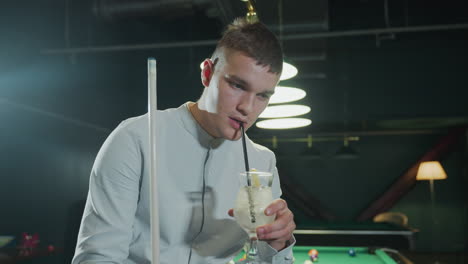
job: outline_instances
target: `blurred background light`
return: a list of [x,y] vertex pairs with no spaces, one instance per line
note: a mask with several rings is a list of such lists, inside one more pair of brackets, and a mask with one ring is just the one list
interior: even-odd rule
[[291,64],[284,62],[283,63],[283,69],[282,73],[280,77],[280,80],[286,80],[292,78],[297,75],[298,71],[296,67]]
[[270,99],[269,104],[273,104],[286,103],[300,100],[306,96],[306,92],[303,90],[298,88],[282,86],[278,86],[275,88],[275,92]]
[[303,105],[292,104],[290,105],[281,105],[269,106],[261,113],[259,117],[262,118],[274,118],[291,117],[305,114],[310,112],[311,108],[307,106]]
[[287,129],[303,127],[310,125],[313,122],[309,119],[303,118],[280,118],[276,119],[270,119],[257,122],[256,125],[257,127],[267,129]]

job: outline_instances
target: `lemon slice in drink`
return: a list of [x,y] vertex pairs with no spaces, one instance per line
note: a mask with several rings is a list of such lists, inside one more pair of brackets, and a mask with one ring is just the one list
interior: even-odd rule
[[[260,181],[258,174],[254,173],[251,174],[252,182],[252,186],[257,188],[260,187],[261,184]],[[249,171],[252,172],[256,172],[257,170],[253,168]]]

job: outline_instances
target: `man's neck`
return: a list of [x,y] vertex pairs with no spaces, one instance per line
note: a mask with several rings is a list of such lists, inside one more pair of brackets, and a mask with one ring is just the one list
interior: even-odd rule
[[197,123],[211,136],[215,138],[216,138],[209,130],[207,126],[204,121],[202,110],[199,109],[197,103],[189,103],[188,107],[190,112]]

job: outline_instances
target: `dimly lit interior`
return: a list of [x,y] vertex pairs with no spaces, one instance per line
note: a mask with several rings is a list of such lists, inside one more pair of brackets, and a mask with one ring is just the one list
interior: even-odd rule
[[[310,107],[310,112],[296,117],[309,118],[313,123],[304,127],[288,129],[265,129],[253,127],[247,131],[249,138],[275,151],[284,198],[294,213],[297,230],[377,230],[389,220],[376,221],[376,215],[389,212],[403,214],[408,220],[403,224],[390,223],[406,234],[357,236],[296,232],[298,246],[381,246],[398,250],[413,263],[468,263],[468,257],[468,120],[468,9],[465,1],[375,0],[328,1],[324,0],[255,0],[258,18],[280,38],[286,61],[296,66],[299,74],[278,84],[303,89],[307,96],[293,103]],[[0,236],[14,239],[0,248],[5,263],[71,263],[82,212],[88,189],[90,171],[99,148],[110,133],[121,121],[147,112],[147,57],[157,58],[158,109],[168,109],[198,99],[203,88],[200,79],[200,63],[210,56],[224,27],[235,18],[246,14],[246,3],[239,0],[89,0],[77,1],[65,0],[17,1],[0,1],[0,189],[1,205]],[[441,180],[416,180],[418,168],[424,161],[439,161],[447,177]],[[36,255],[18,257],[23,233],[39,236]]]

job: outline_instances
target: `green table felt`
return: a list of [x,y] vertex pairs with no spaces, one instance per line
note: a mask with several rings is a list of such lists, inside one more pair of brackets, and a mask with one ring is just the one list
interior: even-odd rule
[[[352,264],[356,263],[365,264],[397,264],[394,260],[382,250],[378,249],[373,253],[369,253],[367,247],[333,247],[311,246],[297,246],[293,248],[293,252],[296,264],[301,264],[305,261],[309,259],[308,251],[312,249],[316,249],[319,253],[318,261],[313,263],[322,264]],[[355,250],[356,254],[355,256],[351,256],[347,253],[351,248]]]

